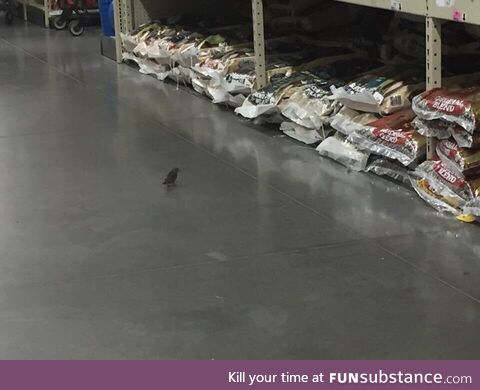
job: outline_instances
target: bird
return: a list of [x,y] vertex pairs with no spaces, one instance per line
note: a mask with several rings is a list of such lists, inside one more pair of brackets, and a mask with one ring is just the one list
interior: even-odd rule
[[174,186],[176,185],[176,181],[178,177],[178,174],[180,170],[179,168],[175,168],[171,170],[166,177],[163,183],[163,185],[165,185],[168,187]]

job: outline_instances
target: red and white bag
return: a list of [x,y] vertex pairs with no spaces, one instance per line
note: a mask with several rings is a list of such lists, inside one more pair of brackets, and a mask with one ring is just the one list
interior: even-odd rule
[[442,120],[459,125],[471,134],[479,128],[480,112],[480,88],[479,86],[462,89],[452,89],[440,88],[425,92],[417,96],[413,100],[412,107],[415,113],[421,118],[427,120]]
[[480,176],[480,150],[476,150],[461,148],[456,142],[449,140],[442,140],[437,145],[436,152],[441,161],[453,171],[462,176],[470,178]]
[[386,157],[401,162],[405,167],[424,158],[426,151],[426,138],[418,133],[412,124],[415,115],[411,109],[407,109],[391,115],[381,118],[353,132],[349,138],[349,140],[360,148],[368,151],[374,154]]

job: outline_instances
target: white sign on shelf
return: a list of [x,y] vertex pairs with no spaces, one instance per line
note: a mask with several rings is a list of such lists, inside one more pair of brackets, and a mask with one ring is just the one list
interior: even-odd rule
[[455,0],[436,0],[436,5],[439,7],[453,7],[455,3]]
[[401,11],[402,9],[402,0],[392,0],[391,3],[391,9],[397,11]]

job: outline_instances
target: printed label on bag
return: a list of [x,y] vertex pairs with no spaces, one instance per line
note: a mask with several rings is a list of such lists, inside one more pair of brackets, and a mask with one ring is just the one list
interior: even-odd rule
[[411,138],[411,133],[403,133],[403,132],[390,129],[383,129],[377,128],[372,131],[372,135],[389,143],[397,145],[405,145]]
[[447,169],[443,163],[439,161],[433,166],[433,169],[438,175],[440,177],[450,184],[455,188],[463,188],[466,184],[466,182],[461,178],[456,175],[448,169]]
[[392,107],[399,107],[403,106],[403,100],[401,95],[395,95],[390,97],[390,103]]
[[465,111],[465,102],[461,99],[442,96],[435,96],[433,100],[428,99],[427,104],[436,110],[447,113],[459,115]]

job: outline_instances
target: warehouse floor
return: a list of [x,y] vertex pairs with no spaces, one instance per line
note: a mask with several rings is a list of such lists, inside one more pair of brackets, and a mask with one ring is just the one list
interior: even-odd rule
[[[408,190],[371,175],[350,173],[332,161],[321,159],[316,152],[269,130],[259,129],[193,93],[139,74],[136,70],[99,56],[98,30],[81,38],[20,23],[12,28],[0,27],[0,358],[172,358],[176,359],[269,358],[315,359],[480,358],[480,226],[462,224],[437,214]],[[167,191],[161,184],[166,173],[176,165],[182,169],[178,187]]]

